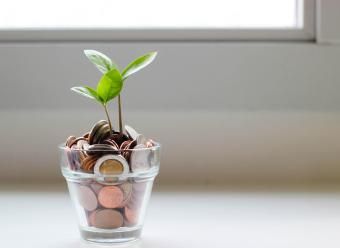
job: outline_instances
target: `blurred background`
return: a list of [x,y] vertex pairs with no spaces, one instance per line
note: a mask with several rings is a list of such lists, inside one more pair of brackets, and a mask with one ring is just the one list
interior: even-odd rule
[[[266,183],[336,183],[340,178],[339,128],[340,124],[340,69],[339,28],[337,24],[339,7],[337,1],[287,0],[229,1],[172,1],[168,3],[151,0],[141,2],[83,1],[62,2],[29,1],[5,1],[0,10],[0,115],[1,156],[0,178],[2,182],[21,182],[64,181],[59,171],[57,146],[70,135],[80,136],[98,120],[106,117],[98,105],[71,92],[69,87],[85,84],[95,86],[100,74],[83,54],[83,49],[95,49],[107,54],[123,67],[134,58],[149,51],[157,50],[159,54],[155,63],[128,81],[123,92],[124,121],[163,144],[162,167],[159,182],[163,184]],[[117,115],[113,104],[111,114]]]

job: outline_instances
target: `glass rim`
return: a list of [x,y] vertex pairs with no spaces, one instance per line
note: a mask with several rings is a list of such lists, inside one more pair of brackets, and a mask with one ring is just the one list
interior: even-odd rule
[[[153,141],[153,143],[154,145],[150,147],[137,148],[127,149],[120,149],[114,150],[118,152],[122,152],[131,151],[129,152],[136,151],[145,151],[149,150],[160,149],[161,148],[161,144],[157,142]],[[79,151],[85,152],[89,151],[88,149],[74,148],[71,149],[70,147],[66,146],[66,144],[64,143],[62,143],[57,147],[61,150]],[[93,149],[95,150],[90,150],[90,152],[108,152],[108,150],[104,149]]]
[[[62,168],[61,170],[64,177],[68,180],[90,179],[94,179],[98,180],[98,178],[101,182],[105,182],[105,178],[106,179],[116,179],[125,180],[128,178],[135,178],[137,177],[141,179],[153,179],[158,174],[159,170],[159,165],[157,166],[151,167],[148,169],[143,171],[133,172],[129,172],[125,174],[108,175],[104,175],[100,176],[93,173],[86,172],[82,171],[78,171],[72,170],[68,168]],[[115,181],[110,183],[115,183],[113,184],[120,182],[118,181]],[[109,183],[111,182],[107,182],[105,183],[111,184]]]

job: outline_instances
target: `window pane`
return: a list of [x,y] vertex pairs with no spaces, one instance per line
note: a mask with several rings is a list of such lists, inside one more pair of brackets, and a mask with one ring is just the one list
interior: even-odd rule
[[297,0],[173,0],[169,1],[155,0],[122,0],[118,1],[112,0],[60,0],[56,1],[40,0],[3,0],[1,4],[0,13],[0,28],[121,28],[293,28],[298,27],[299,10]]

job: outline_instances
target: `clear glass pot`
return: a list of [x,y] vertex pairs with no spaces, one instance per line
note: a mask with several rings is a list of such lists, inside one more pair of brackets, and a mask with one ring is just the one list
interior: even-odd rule
[[[158,173],[160,162],[160,145],[156,143],[152,146],[147,148],[118,150],[118,151],[99,150],[71,149],[65,146],[60,146],[61,156],[61,162],[60,162],[62,173],[66,180],[72,201],[75,207],[78,218],[79,227],[82,238],[90,242],[107,243],[119,243],[137,240],[141,234],[145,213],[152,188],[154,179]],[[92,168],[89,170],[84,170],[84,168]]]

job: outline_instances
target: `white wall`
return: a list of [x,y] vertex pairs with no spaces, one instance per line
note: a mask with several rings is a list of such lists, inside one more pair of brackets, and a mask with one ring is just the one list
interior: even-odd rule
[[335,181],[340,179],[340,47],[307,43],[165,43],[129,43],[0,43],[0,135],[2,142],[0,153],[1,162],[0,180],[60,179],[56,146],[70,134],[80,135],[99,118],[104,118],[102,110],[88,100],[70,92],[69,87],[87,82],[93,86],[100,75],[81,53],[84,48],[98,49],[110,55],[123,65],[136,56],[151,50],[159,50],[159,57],[154,64],[126,83],[123,98],[127,122],[164,144],[160,182],[169,183],[175,182],[286,181]]

